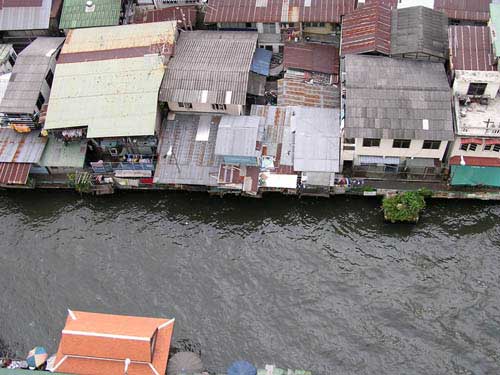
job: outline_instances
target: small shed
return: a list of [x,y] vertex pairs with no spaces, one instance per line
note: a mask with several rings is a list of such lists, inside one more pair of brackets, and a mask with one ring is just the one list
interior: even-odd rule
[[258,166],[258,152],[256,148],[258,136],[260,117],[256,116],[224,116],[221,120],[218,131],[215,149],[215,154],[223,157],[224,163],[228,164],[254,166]]

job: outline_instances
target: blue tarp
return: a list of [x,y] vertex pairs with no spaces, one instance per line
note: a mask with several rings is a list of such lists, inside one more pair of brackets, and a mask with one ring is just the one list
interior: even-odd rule
[[253,72],[265,76],[269,76],[270,72],[270,67],[272,56],[272,51],[269,51],[263,48],[257,48],[252,61],[251,70]]
[[255,375],[257,374],[257,370],[253,365],[246,361],[238,361],[236,362],[235,362],[229,367],[227,375]]

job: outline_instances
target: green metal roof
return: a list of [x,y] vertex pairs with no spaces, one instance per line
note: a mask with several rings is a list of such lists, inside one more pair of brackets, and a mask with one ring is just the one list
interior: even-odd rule
[[486,167],[453,165],[451,169],[451,177],[452,179],[451,184],[455,186],[479,186],[500,187],[500,167]]
[[119,24],[121,0],[92,0],[93,5],[92,6],[93,11],[90,11],[86,4],[88,0],[64,0],[59,29],[69,29],[93,27],[108,26],[115,26]]
[[66,145],[61,141],[59,141],[49,136],[43,155],[38,164],[42,166],[49,167],[79,168],[83,168],[85,160],[87,147],[86,142],[71,142]]
[[[12,369],[0,368],[0,375],[33,375],[34,373],[33,371],[29,370],[16,369]],[[53,373],[51,374],[60,375],[68,375],[70,374],[57,373]],[[36,374],[40,374],[42,372],[36,372]],[[46,373],[49,374],[51,373]]]
[[493,42],[496,56],[500,56],[500,4],[492,4],[494,3],[490,4],[490,26],[494,32]]

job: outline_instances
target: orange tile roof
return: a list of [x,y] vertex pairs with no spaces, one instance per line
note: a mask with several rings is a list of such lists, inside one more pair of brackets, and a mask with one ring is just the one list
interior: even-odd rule
[[74,311],[69,314],[62,335],[56,359],[56,367],[53,371],[83,375],[123,375],[127,358],[131,361],[128,370],[128,375],[164,374],[166,369],[171,340],[173,332],[174,320],[101,314]]

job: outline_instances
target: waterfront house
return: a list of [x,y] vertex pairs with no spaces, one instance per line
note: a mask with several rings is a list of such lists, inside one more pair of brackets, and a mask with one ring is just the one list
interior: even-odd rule
[[445,13],[449,19],[450,25],[486,25],[489,21],[490,17],[489,8],[491,0],[434,0],[434,9]]
[[448,145],[454,138],[451,105],[451,93],[444,65],[440,63],[402,59],[394,59],[380,56],[346,55],[344,63],[343,89],[344,93],[342,107],[345,114],[342,119],[344,134],[342,155],[346,171],[352,170],[355,175],[374,177],[415,178],[438,178],[442,171],[442,166]]
[[392,9],[391,57],[406,58],[429,61],[444,62],[448,59],[448,19],[444,13],[422,6]]
[[43,106],[49,99],[53,82],[56,60],[65,38],[38,37],[18,55],[15,65],[13,68],[7,88],[0,106],[0,120],[3,126],[16,126],[25,130],[28,128],[35,128],[39,126],[39,117]]
[[341,55],[352,54],[376,54],[389,55],[391,51],[391,8],[389,4],[373,1],[353,11],[344,17],[342,23],[341,46]]
[[63,30],[92,27],[117,26],[120,22],[120,17],[122,2],[122,0],[64,0],[59,24],[59,28]]
[[96,172],[110,172],[143,177],[152,177],[153,165],[157,147],[157,135],[161,122],[161,113],[158,102],[158,92],[176,39],[177,31],[175,21],[154,23],[70,30],[59,59],[55,74],[52,94],[44,127],[51,135],[66,142],[80,142],[85,139],[90,140],[90,145]]
[[0,186],[5,187],[17,186],[18,187],[27,185],[29,176],[37,166],[40,161],[46,145],[47,139],[40,136],[40,132],[34,131],[24,134],[19,133],[12,129],[6,128],[0,128]]
[[57,36],[57,29],[58,19],[62,2],[61,0],[32,0],[28,1],[14,0],[4,0],[0,7],[0,26],[1,38],[4,43],[11,43],[23,45],[29,44],[36,36],[48,36],[52,35]]
[[175,319],[166,319],[113,315],[74,311],[68,311],[68,315],[60,340],[54,367],[52,371],[64,373],[94,375],[121,375],[125,374],[136,375],[165,374],[168,360],[170,346],[174,327]]
[[283,78],[278,81],[278,105],[283,106],[303,106],[325,108],[339,108],[340,104],[339,71],[340,61],[338,48],[332,45],[313,43],[299,43],[291,42],[285,44],[284,57],[284,63],[285,73]]
[[160,101],[168,103],[169,110],[176,112],[195,112],[240,115],[244,114],[246,109],[250,71],[257,44],[257,33],[253,32],[188,31],[180,34],[176,47],[174,56],[167,67],[165,77],[160,92]]
[[219,29],[236,30],[256,30],[259,34],[259,47],[268,49],[276,53],[283,53],[284,42],[299,39],[324,42],[338,42],[338,35],[342,16],[354,10],[357,2],[353,0],[270,0],[263,1],[256,0],[209,0],[206,9],[205,24],[216,24]]

